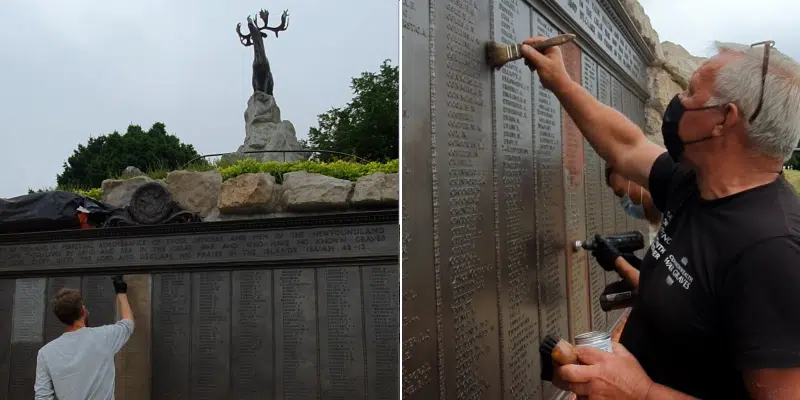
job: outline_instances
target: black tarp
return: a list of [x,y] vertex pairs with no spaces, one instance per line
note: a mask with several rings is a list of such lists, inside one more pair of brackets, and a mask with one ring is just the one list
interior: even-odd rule
[[8,199],[0,199],[0,234],[71,229],[80,229],[80,223],[77,216],[79,209],[88,215],[89,224],[99,227],[109,216],[123,214],[123,210],[88,198],[74,193],[62,191],[52,191],[29,194]]

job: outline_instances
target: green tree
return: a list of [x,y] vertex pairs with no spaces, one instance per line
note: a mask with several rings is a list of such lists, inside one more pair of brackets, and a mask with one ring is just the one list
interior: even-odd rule
[[[398,158],[399,152],[398,138],[399,122],[399,67],[390,65],[390,60],[385,60],[377,73],[373,72],[363,72],[361,76],[352,79],[351,88],[355,94],[352,101],[340,109],[335,107],[318,116],[318,126],[309,129],[308,144],[312,149],[345,152],[372,161],[384,161]],[[325,160],[334,159],[338,157],[321,154],[320,159]]]
[[57,186],[62,187],[86,189],[100,187],[102,181],[120,174],[128,166],[134,166],[146,173],[154,170],[178,168],[199,155],[192,145],[183,143],[175,136],[168,133],[164,124],[158,121],[147,132],[137,125],[130,125],[124,134],[115,132],[97,137],[90,137],[86,145],[80,144],[63,165],[63,172],[57,176]]

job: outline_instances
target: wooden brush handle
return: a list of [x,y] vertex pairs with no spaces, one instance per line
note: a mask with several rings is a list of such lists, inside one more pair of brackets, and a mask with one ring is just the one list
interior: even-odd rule
[[[548,48],[555,46],[559,46],[574,40],[577,36],[573,34],[562,34],[549,39],[548,39],[533,46],[537,51],[541,52]],[[522,44],[516,44],[516,53],[519,57],[512,57],[514,60],[523,58],[521,51]]]

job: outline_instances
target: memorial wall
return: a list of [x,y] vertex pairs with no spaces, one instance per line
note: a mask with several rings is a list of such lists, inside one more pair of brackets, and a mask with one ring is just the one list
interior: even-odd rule
[[116,398],[121,400],[192,399],[398,399],[399,317],[398,212],[390,210],[229,222],[218,222],[11,235],[0,235],[0,388],[0,399],[32,399],[37,350],[65,330],[50,310],[49,300],[58,289],[66,287],[82,290],[92,326],[113,323],[118,318],[110,275],[125,273],[136,325],[133,336],[117,356]]
[[551,92],[543,88],[536,75],[519,60],[493,72],[485,65],[484,46],[488,40],[516,44],[529,37],[576,33],[579,39],[561,47],[569,75],[605,104],[615,108],[644,129],[649,77],[647,69],[654,56],[617,0],[524,1],[520,0],[403,0],[402,69],[403,216],[402,259],[403,342],[402,371],[403,399],[548,399],[561,394],[551,384],[539,381],[539,339],[550,332],[568,339],[589,330],[612,330],[624,311],[603,313],[597,300],[607,284],[621,279],[614,273],[605,273],[586,251],[572,251],[572,242],[599,234],[638,230],[648,233],[647,223],[627,217],[604,179],[604,163],[592,149]]

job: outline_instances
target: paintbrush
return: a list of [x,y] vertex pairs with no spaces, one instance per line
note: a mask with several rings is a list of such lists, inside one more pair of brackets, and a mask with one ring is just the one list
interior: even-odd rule
[[547,381],[552,381],[554,372],[553,367],[553,361],[561,365],[578,364],[577,354],[573,345],[566,341],[552,334],[548,334],[541,342],[539,348],[541,364],[541,370],[540,379]]
[[[505,45],[492,41],[487,43],[486,48],[486,56],[488,65],[497,70],[507,63],[513,61],[518,60],[523,58],[521,51],[522,44]],[[542,51],[550,47],[562,45],[573,40],[577,37],[573,34],[562,34],[546,40],[533,46],[537,51]]]

